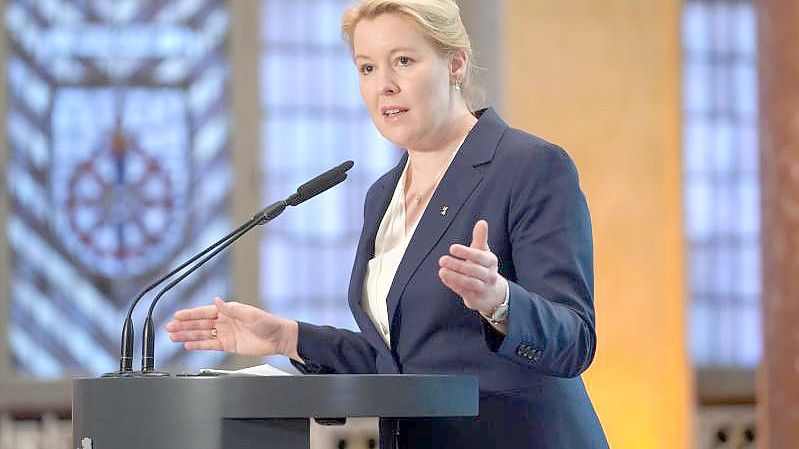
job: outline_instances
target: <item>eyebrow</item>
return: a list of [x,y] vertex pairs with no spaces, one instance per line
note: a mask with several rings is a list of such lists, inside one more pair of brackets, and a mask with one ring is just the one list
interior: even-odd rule
[[[400,52],[412,52],[415,50],[409,47],[399,47],[393,49],[388,53],[390,54],[394,54]],[[373,59],[368,56],[359,54],[354,56],[354,60],[361,59]]]

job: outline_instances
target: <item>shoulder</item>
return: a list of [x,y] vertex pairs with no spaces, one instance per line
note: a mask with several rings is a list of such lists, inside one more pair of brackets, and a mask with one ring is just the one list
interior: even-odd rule
[[[490,161],[492,166],[498,166],[503,171],[522,171],[532,174],[538,173],[545,174],[554,171],[566,170],[568,172],[574,171],[574,164],[568,153],[562,147],[543,138],[530,133],[510,126],[490,107],[476,112],[478,123],[474,130],[474,140],[476,145],[482,149],[474,148],[475,153],[481,153],[473,156],[473,162],[486,162]],[[496,148],[490,151],[488,146]]]
[[508,223],[512,236],[535,236],[534,240],[546,235],[553,235],[556,230],[573,229],[584,233],[578,233],[580,239],[590,238],[590,220],[586,198],[581,188],[578,172],[575,163],[565,149],[542,138],[514,128],[508,128],[498,146],[493,164],[491,177],[498,184],[504,182],[508,199]]
[[549,180],[563,176],[577,178],[577,169],[573,160],[564,148],[543,138],[515,128],[509,127],[505,132],[498,144],[494,162],[504,170],[508,169],[517,174],[515,178],[519,181],[536,181]]

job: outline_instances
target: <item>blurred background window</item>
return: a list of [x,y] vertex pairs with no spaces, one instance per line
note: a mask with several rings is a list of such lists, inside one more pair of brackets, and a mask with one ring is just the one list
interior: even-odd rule
[[[10,51],[6,68],[8,78],[7,141],[10,150],[5,175],[11,205],[5,227],[11,251],[10,322],[7,335],[15,370],[19,376],[47,379],[79,374],[94,375],[117,368],[121,326],[127,305],[141,287],[229,229],[227,209],[231,179],[227,148],[228,124],[225,94],[228,72],[224,51],[229,19],[224,2],[211,0],[152,1],[130,0],[63,1],[59,0],[8,0],[4,16]],[[165,296],[155,323],[160,328],[171,311],[228,291],[229,264],[224,256]],[[223,356],[217,353],[187,353],[160,331],[156,336],[160,364],[189,368],[221,363]],[[144,320],[136,314],[139,329]]]
[[690,303],[690,341],[693,361],[697,367],[723,367],[753,369],[758,363],[761,355],[761,322],[759,300],[761,294],[760,221],[758,162],[756,16],[750,1],[690,0],[685,3],[683,15],[684,71],[683,105],[684,115],[684,181],[685,231],[687,235]]
[[[401,153],[378,134],[362,102],[359,92],[357,72],[348,49],[340,36],[339,19],[349,0],[265,0],[262,6],[262,30],[261,89],[263,113],[263,194],[267,203],[284,197],[308,179],[345,160],[352,159],[356,163],[346,182],[295,209],[290,210],[265,228],[261,252],[261,292],[265,307],[272,312],[303,321],[356,329],[347,301],[347,292],[352,264],[363,218],[363,200],[367,189],[378,177],[396,163]],[[272,363],[285,364],[285,360],[275,359]]]

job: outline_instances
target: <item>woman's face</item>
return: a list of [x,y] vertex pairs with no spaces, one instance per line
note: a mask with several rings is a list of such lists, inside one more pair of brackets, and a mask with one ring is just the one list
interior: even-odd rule
[[372,119],[381,134],[397,146],[419,151],[436,150],[447,143],[458,112],[457,106],[465,107],[462,100],[452,87],[452,79],[462,73],[465,60],[464,56],[442,57],[413,20],[397,13],[384,13],[372,19],[363,19],[358,22],[353,33],[353,48],[360,81],[360,92]]

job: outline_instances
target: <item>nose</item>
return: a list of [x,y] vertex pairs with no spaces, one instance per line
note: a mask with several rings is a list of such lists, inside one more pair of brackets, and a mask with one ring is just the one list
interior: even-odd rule
[[399,92],[399,87],[395,80],[393,70],[382,70],[381,72],[380,87],[381,85],[380,91],[382,95],[393,95]]

